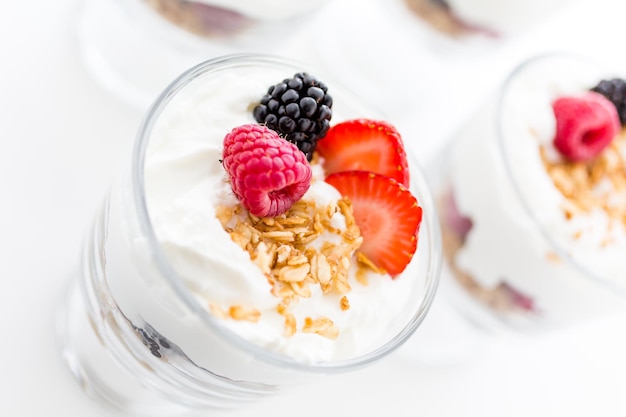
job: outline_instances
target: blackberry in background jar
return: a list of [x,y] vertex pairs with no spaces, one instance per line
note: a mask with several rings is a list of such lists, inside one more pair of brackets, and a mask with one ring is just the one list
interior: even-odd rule
[[611,79],[603,79],[594,87],[590,90],[602,95],[614,104],[617,110],[622,126],[626,125],[626,80],[619,78],[613,78]]
[[328,93],[328,89],[326,85],[310,74],[302,72],[296,74],[291,78],[269,87],[268,92],[261,98],[260,103],[253,109],[253,116],[258,123],[264,124],[269,128],[278,132],[282,137],[296,145],[310,161],[318,141],[325,136],[329,128],[332,115],[332,98]]

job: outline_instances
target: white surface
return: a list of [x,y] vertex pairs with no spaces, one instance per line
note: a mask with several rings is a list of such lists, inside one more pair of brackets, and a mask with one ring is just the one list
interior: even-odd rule
[[[73,36],[74,0],[11,2],[0,15],[1,86],[0,93],[0,182],[4,201],[0,206],[0,286],[0,321],[3,338],[0,348],[0,416],[49,417],[108,416],[87,399],[62,366],[54,339],[53,313],[69,271],[77,260],[82,236],[113,174],[127,157],[141,113],[101,89],[84,70],[77,55]],[[438,298],[433,313],[407,346],[383,362],[352,374],[335,376],[257,404],[252,408],[226,413],[198,413],[197,416],[292,416],[344,415],[445,416],[614,416],[626,414],[626,355],[625,316],[612,317],[553,334],[529,339],[477,339],[446,315],[445,300]],[[393,108],[392,117],[405,136],[416,134],[409,142],[422,161],[430,158],[485,91],[490,90],[516,59],[532,51],[563,47],[593,54],[623,54],[623,21],[626,5],[619,0],[595,0],[579,6],[481,59],[456,60],[447,72],[431,74],[432,78],[414,80],[420,91],[413,97],[414,107]],[[410,66],[436,59],[425,48],[421,57],[405,54],[401,65]],[[405,39],[394,38],[394,32],[382,31],[396,48],[406,47]],[[457,82],[447,84],[443,75],[456,74]],[[350,0],[337,0],[335,7],[350,5]],[[372,0],[357,2],[365,12]],[[360,25],[344,14],[345,24]],[[375,31],[378,23],[373,15],[371,29]]]

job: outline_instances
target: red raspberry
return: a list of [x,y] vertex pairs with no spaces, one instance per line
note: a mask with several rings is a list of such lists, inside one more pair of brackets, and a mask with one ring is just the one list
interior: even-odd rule
[[590,92],[580,97],[567,96],[558,98],[552,105],[556,120],[556,135],[553,142],[558,151],[565,157],[573,161],[583,161],[592,159],[606,148],[617,134],[621,128],[619,117],[615,106],[603,96],[594,92]]
[[277,133],[264,126],[255,124],[247,124],[235,128],[225,136],[223,143],[223,165],[229,175],[232,190],[245,208],[252,214],[259,217],[275,217],[285,212],[304,195],[309,188],[312,176],[311,168],[304,154],[293,144],[279,137]]

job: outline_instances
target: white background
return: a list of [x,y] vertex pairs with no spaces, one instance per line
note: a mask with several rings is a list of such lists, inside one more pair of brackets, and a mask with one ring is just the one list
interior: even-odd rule
[[[54,332],[54,312],[70,270],[77,260],[83,234],[112,177],[128,154],[142,111],[104,90],[85,70],[79,58],[74,33],[76,0],[4,1],[0,17],[0,269],[0,417],[108,416],[85,397],[61,363]],[[533,338],[477,338],[446,315],[445,300],[437,299],[432,314],[410,342],[388,359],[365,370],[328,378],[241,410],[196,414],[216,416],[317,416],[321,415],[464,416],[626,416],[626,315],[603,318],[566,330]],[[425,163],[448,138],[457,126],[520,58],[545,50],[568,49],[608,59],[625,68],[626,6],[621,0],[594,0],[578,4],[545,21],[526,34],[497,46],[493,50],[453,48],[443,56],[395,30],[376,10],[373,0],[338,0],[317,18],[325,20],[317,33],[294,34],[304,37],[279,52],[314,61],[317,66],[327,67],[358,90],[367,85],[368,74],[382,64],[415,75],[408,88],[371,89],[363,95],[375,99],[400,128],[414,153]],[[352,33],[356,37],[330,46],[335,33]],[[371,67],[353,63],[349,58],[371,60]],[[312,39],[319,39],[318,49],[308,47]],[[341,52],[349,44],[351,54]]]

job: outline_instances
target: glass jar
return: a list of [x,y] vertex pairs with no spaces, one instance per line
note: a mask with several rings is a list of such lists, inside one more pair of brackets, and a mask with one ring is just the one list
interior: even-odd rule
[[[279,392],[281,388],[330,374],[349,371],[377,362],[404,343],[423,322],[436,292],[441,262],[439,224],[424,176],[414,160],[410,158],[411,190],[423,208],[418,250],[403,275],[384,284],[396,289],[384,296],[375,280],[358,291],[371,293],[370,312],[361,317],[356,309],[354,326],[366,325],[367,331],[346,330],[343,353],[323,356],[334,343],[310,338],[312,349],[303,344],[290,350],[290,339],[281,337],[267,341],[251,327],[229,327],[213,309],[209,299],[222,290],[241,298],[269,296],[270,288],[265,280],[240,286],[253,265],[244,249],[235,248],[227,232],[211,229],[202,235],[205,224],[218,222],[207,210],[206,220],[190,227],[190,214],[172,214],[171,223],[184,241],[180,245],[193,245],[186,240],[205,239],[208,253],[203,254],[162,239],[165,221],[155,208],[161,202],[171,203],[174,194],[187,185],[186,180],[214,174],[224,176],[218,146],[200,144],[190,152],[176,142],[161,142],[163,131],[172,133],[184,143],[189,134],[201,137],[234,117],[253,123],[249,105],[264,94],[267,87],[304,69],[300,64],[265,55],[232,55],[203,62],[182,74],[158,97],[141,124],[128,169],[113,183],[86,240],[79,270],[71,282],[68,298],[63,301],[59,324],[64,358],[72,372],[86,392],[99,401],[128,413],[147,415],[169,415],[189,409],[241,407],[248,402]],[[336,84],[328,83],[333,95],[333,120],[375,116],[374,112]],[[193,281],[191,270],[207,280]],[[298,356],[302,349],[311,351],[311,356]],[[168,172],[160,170],[164,163]]]
[[626,306],[624,275],[620,259],[626,251],[626,172],[625,163],[626,146],[623,133],[618,134],[603,152],[588,161],[572,162],[555,148],[556,117],[551,104],[559,97],[582,97],[601,81],[617,75],[587,59],[574,55],[553,53],[531,58],[515,69],[493,96],[470,117],[428,169],[442,221],[445,263],[441,287],[444,295],[462,314],[481,327],[498,331],[532,332],[558,328],[621,310]]

